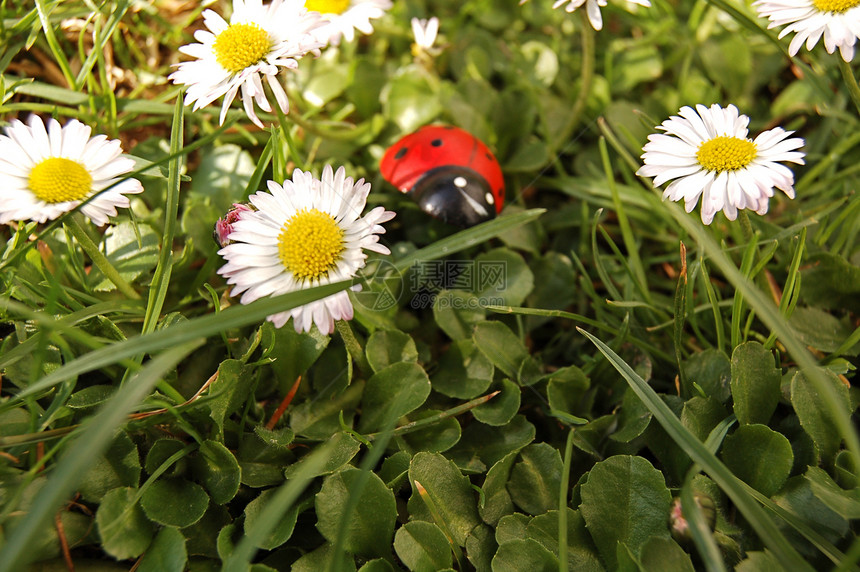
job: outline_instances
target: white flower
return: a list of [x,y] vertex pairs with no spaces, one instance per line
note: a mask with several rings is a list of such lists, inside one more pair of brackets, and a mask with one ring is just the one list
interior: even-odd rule
[[437,17],[432,17],[428,20],[415,18],[411,18],[411,26],[416,46],[422,50],[428,51],[432,49],[436,39],[439,28],[439,21]]
[[855,42],[860,36],[860,0],[759,0],[753,3],[760,17],[767,17],[770,21],[768,28],[787,26],[779,33],[779,38],[795,32],[789,46],[789,54],[794,57],[805,42],[807,50],[811,50],[823,35],[825,48],[831,55],[838,47],[844,61],[849,62],[853,60]]
[[724,109],[715,104],[709,108],[698,104],[695,110],[687,106],[680,109],[680,117],[674,115],[659,126],[667,134],[652,134],[643,149],[643,165],[636,174],[645,177],[655,177],[653,184],[657,187],[668,181],[672,181],[663,193],[663,197],[676,201],[684,198],[686,211],[691,212],[702,198],[701,217],[704,224],[710,224],[718,211],[723,210],[728,220],[736,220],[738,209],[753,209],[760,215],[768,211],[768,199],[774,195],[774,186],[791,198],[795,197],[793,172],[778,161],[785,161],[803,164],[804,152],[797,151],[805,142],[799,138],[787,138],[793,133],[778,127],[761,133],[753,141],[748,138],[748,117],[740,114],[733,104]]
[[343,37],[350,43],[355,37],[354,32],[355,28],[365,34],[373,34],[373,29],[370,20],[382,17],[392,6],[392,2],[388,0],[306,0],[305,5],[308,10],[321,13],[325,24],[314,32],[319,41],[337,46]]
[[[593,28],[598,31],[602,29],[603,23],[600,8],[607,6],[607,0],[556,0],[553,5],[554,10],[565,5],[565,10],[570,14],[585,4],[588,18]],[[626,0],[642,6],[649,7],[651,5],[649,0]],[[529,0],[520,0],[520,5],[525,3]]]
[[0,137],[0,223],[29,220],[41,223],[52,220],[73,209],[93,195],[97,195],[79,209],[96,225],[102,225],[117,214],[116,207],[129,207],[129,199],[124,195],[140,193],[144,189],[138,180],[131,178],[116,182],[135,168],[134,160],[123,156],[119,140],[110,140],[104,135],[91,136],[91,127],[72,119],[63,127],[54,119],[49,119],[47,129],[39,116],[31,115],[27,125],[15,119]]
[[[250,202],[256,210],[241,210],[229,236],[230,243],[218,252],[228,261],[218,272],[228,278],[228,283],[234,285],[233,294],[242,294],[240,302],[246,304],[265,296],[277,295],[352,278],[365,265],[367,256],[363,249],[389,255],[389,249],[378,243],[380,234],[386,232],[380,224],[394,217],[396,213],[377,207],[361,217],[371,185],[360,178],[357,182],[346,176],[343,166],[333,173],[331,166],[325,166],[320,180],[298,169],[281,185],[269,180],[268,192],[260,191],[250,197]],[[350,320],[353,316],[353,308],[347,292],[341,292],[290,310],[270,315],[267,319],[280,328],[292,317],[296,331],[309,331],[315,322],[322,334],[333,332],[334,320]]]
[[275,0],[265,7],[260,0],[233,0],[233,11],[229,24],[213,10],[203,11],[204,23],[209,30],[199,30],[193,35],[199,43],[182,46],[179,51],[197,59],[177,64],[177,70],[168,77],[175,83],[188,85],[184,104],[194,104],[193,111],[202,108],[224,96],[219,120],[223,124],[228,109],[241,88],[244,110],[254,124],[263,127],[254,108],[254,103],[266,112],[272,111],[261,80],[265,78],[280,109],[286,114],[290,108],[284,89],[276,77],[280,68],[296,69],[298,59],[310,52],[318,55],[323,44],[311,33],[321,25],[320,15],[306,11],[303,0]]

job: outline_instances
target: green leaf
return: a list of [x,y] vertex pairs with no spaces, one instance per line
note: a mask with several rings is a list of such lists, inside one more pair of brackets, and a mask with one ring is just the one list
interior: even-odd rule
[[385,116],[392,119],[398,126],[402,132],[408,133],[429,122],[442,112],[442,108],[440,100],[433,88],[417,68],[408,68],[390,80],[383,89],[381,95]]
[[730,383],[732,378],[730,361],[723,352],[715,349],[706,349],[691,356],[684,362],[685,378],[692,386],[685,389],[688,395],[694,395],[698,392],[692,387],[693,382],[704,391],[706,395],[713,397],[721,402],[726,402],[731,395]]
[[[793,310],[790,321],[792,327],[800,340],[805,344],[810,347],[823,352],[834,352],[840,349],[845,340],[849,338],[854,329],[849,323],[840,320],[832,314],[816,308],[800,307]],[[857,355],[858,350],[856,345],[848,355]]]
[[[433,522],[434,518],[426,504],[417,491],[415,483],[420,483],[432,500],[445,526],[459,546],[463,546],[470,531],[480,522],[474,493],[469,481],[452,462],[439,454],[421,452],[413,457],[409,470],[409,479],[413,489],[413,493],[408,502],[408,509],[413,519],[419,519]],[[442,526],[438,521],[436,524]]]
[[141,469],[137,447],[128,435],[121,431],[116,436],[106,451],[101,455],[91,462],[89,470],[79,486],[78,490],[84,499],[91,502],[99,502],[108,491],[121,487],[137,487],[140,477]]
[[[443,417],[438,421],[422,429],[410,431],[400,438],[403,448],[412,454],[419,451],[436,452],[443,452],[454,446],[459,440],[461,436],[461,427],[457,419],[453,417]],[[442,411],[423,409],[410,415],[410,421],[416,421],[441,415]]]
[[511,471],[518,456],[518,451],[510,453],[493,465],[487,473],[482,487],[483,497],[483,504],[479,506],[479,513],[483,521],[492,526],[496,525],[502,517],[513,513],[515,508],[509,492],[507,486]]
[[829,463],[838,450],[842,440],[835,417],[840,416],[847,418],[850,414],[851,408],[848,389],[835,374],[823,368],[821,372],[831,385],[831,389],[840,401],[840,408],[834,410],[829,407],[824,397],[813,382],[808,379],[806,374],[802,371],[796,372],[791,381],[791,402],[803,428],[818,447],[822,459]]
[[481,254],[476,257],[472,269],[472,289],[482,305],[501,305],[520,306],[534,286],[534,276],[521,255],[506,248],[497,248]]
[[559,411],[571,415],[578,416],[587,411],[587,404],[583,404],[583,399],[590,386],[590,381],[588,377],[582,370],[575,366],[568,366],[557,370],[548,376],[547,391],[548,402],[552,411]]
[[439,359],[437,368],[431,379],[433,389],[438,392],[451,397],[463,399],[472,399],[486,392],[492,382],[495,369],[491,361],[481,352],[470,339],[456,339]]
[[777,405],[780,397],[780,371],[775,367],[772,352],[757,342],[747,342],[735,348],[732,354],[732,365],[731,390],[734,401],[734,412],[740,424],[749,424],[756,423],[767,424]]
[[502,391],[488,402],[474,408],[472,412],[475,418],[479,421],[488,425],[497,426],[505,425],[515,416],[519,409],[521,400],[521,391],[519,386],[507,379],[503,379],[489,389],[492,391]]
[[452,552],[443,532],[435,524],[418,520],[409,522],[397,530],[394,540],[394,548],[397,555],[410,571],[417,572],[433,572],[451,567],[453,563]]
[[[149,519],[159,524],[170,526],[183,527],[192,525],[200,519],[206,511],[209,503],[209,498],[204,489],[195,483],[179,478],[163,478],[152,483],[143,493],[141,497],[141,506]],[[180,503],[176,501],[182,499]]]
[[466,540],[465,547],[467,558],[475,568],[477,572],[489,572],[491,569],[491,562],[497,550],[498,546],[493,535],[493,529],[486,525],[479,525],[472,530]]
[[[327,442],[331,448],[330,454],[322,465],[318,467],[316,471],[310,472],[305,468],[305,475],[314,477],[333,473],[342,467],[354,458],[360,450],[361,445],[351,434],[344,432],[338,432],[331,436]],[[286,468],[284,474],[287,479],[293,478],[297,471],[302,468],[302,463],[295,463]]]
[[377,330],[368,339],[365,351],[369,362],[374,372],[378,372],[388,366],[400,362],[417,362],[418,354],[414,341],[408,334],[395,330]]
[[809,482],[814,496],[845,519],[855,519],[860,518],[860,489],[845,490],[838,486],[824,470],[818,467],[809,467],[803,477]]
[[476,295],[462,290],[442,290],[435,297],[433,307],[434,320],[437,324],[451,339],[459,341],[471,338],[475,324],[486,321],[486,310],[481,305]]
[[72,409],[86,409],[99,406],[105,402],[111,397],[115,390],[114,386],[106,385],[93,385],[72,394],[66,403],[66,406]]
[[250,390],[250,385],[247,381],[248,376],[252,369],[239,360],[229,359],[224,361],[219,365],[216,379],[212,383],[209,390],[214,397],[207,402],[211,418],[219,429],[219,432],[223,432],[223,424],[227,416],[236,411],[243,405]]
[[555,556],[534,539],[517,539],[502,543],[492,561],[492,572],[549,571],[558,569],[558,562]]
[[202,443],[194,458],[194,475],[208,492],[213,503],[221,505],[228,502],[236,496],[240,485],[241,470],[238,462],[232,452],[220,442],[208,440]]
[[724,440],[721,455],[726,466],[739,478],[769,498],[778,491],[786,481],[792,468],[794,458],[791,445],[787,438],[763,425],[754,424],[741,426]]
[[[567,552],[568,556],[567,569],[586,572],[602,572],[603,568],[598,557],[597,550],[588,532],[583,518],[579,510],[574,510],[567,508]],[[552,553],[555,557],[559,557],[559,522],[560,518],[558,510],[551,510],[544,514],[534,517],[526,527],[526,533],[528,537],[539,542]]]
[[669,538],[667,523],[671,501],[671,495],[665,484],[663,475],[642,457],[619,455],[595,464],[581,488],[582,501],[580,509],[590,533],[603,558],[612,569],[617,563],[616,547],[620,543],[625,544],[636,554],[650,537],[655,536]]
[[641,572],[695,572],[691,558],[678,543],[671,538],[659,537],[654,536],[647,540],[642,546],[639,557],[640,568]]
[[[331,544],[326,543],[316,549],[304,555],[293,563],[290,568],[290,572],[319,572],[329,570],[329,566],[334,557],[334,552]],[[340,560],[341,568],[336,568],[337,572],[352,572],[356,571],[354,558],[349,558]]]
[[486,466],[491,466],[511,452],[516,451],[524,447],[534,440],[536,432],[535,428],[523,415],[517,415],[507,424],[501,427],[493,427],[481,424],[476,426],[471,426],[455,447],[448,451],[448,456],[460,466],[474,468],[482,471],[486,470]]
[[538,373],[534,360],[518,337],[503,323],[496,321],[480,322],[475,327],[473,335],[473,341],[480,351],[501,371],[508,377],[516,380],[522,385],[529,385],[537,381],[536,371]]
[[359,421],[359,432],[366,433],[381,430],[424,403],[430,392],[431,386],[427,373],[416,363],[400,362],[391,365],[374,374],[367,382],[362,399],[362,415]]
[[298,333],[291,327],[274,328],[270,322],[266,322],[263,327],[264,338],[271,335],[271,341],[266,347],[266,356],[274,360],[270,366],[280,382],[279,390],[283,393],[287,393],[297,378],[305,373],[319,358],[330,342],[331,336],[320,334],[316,328],[307,333]]
[[[294,505],[284,512],[274,528],[269,532],[269,536],[255,543],[258,548],[270,550],[282,545],[292,536],[298,518],[298,506]],[[245,506],[245,516],[244,527],[246,532],[258,525],[262,511],[277,493],[277,489],[269,489],[262,492]]]
[[114,558],[121,560],[138,557],[146,550],[150,543],[154,532],[154,527],[146,517],[143,511],[135,500],[137,490],[127,487],[112,489],[103,497],[96,513],[96,524],[101,540],[103,549]]
[[[159,248],[159,238],[156,232],[147,225],[128,222],[122,222],[116,225],[110,225],[105,233],[104,245],[105,255],[111,264],[127,282],[131,282],[143,274],[151,271],[157,265]],[[98,269],[93,268],[90,279],[95,281],[95,291],[111,291],[117,288],[109,279],[104,277]]]
[[860,310],[860,267],[853,265],[843,257],[829,252],[821,252],[810,256],[804,263],[802,278],[803,287],[801,293],[803,300],[809,304],[827,309],[844,309],[855,313]]
[[735,572],[770,572],[780,568],[779,560],[772,555],[768,550],[763,552],[748,552],[747,557],[736,566]]
[[[185,448],[186,444],[178,439],[168,438],[163,438],[154,442],[147,453],[144,465],[145,470],[149,474],[153,473],[172,456]],[[174,463],[172,468],[175,472],[179,463]],[[170,472],[168,468],[168,476],[172,476]]]
[[315,496],[315,508],[318,520],[317,527],[321,534],[331,542],[335,541],[343,519],[347,519],[346,535],[342,545],[348,552],[366,556],[381,556],[389,553],[397,514],[393,493],[375,473],[365,473],[368,477],[352,514],[345,514],[344,510],[352,493],[352,488],[363,473],[358,469],[349,467],[325,478],[320,492]]
[[520,458],[513,468],[507,487],[512,499],[515,504],[529,514],[538,515],[557,508],[561,481],[562,461],[558,450],[546,443],[537,443],[525,447],[520,453]]
[[137,572],[184,572],[188,557],[186,550],[186,539],[180,531],[172,527],[164,527],[158,533],[137,568]]
[[[245,189],[255,169],[255,161],[249,152],[238,145],[228,143],[215,146],[207,147],[204,152],[199,154],[200,162],[190,183],[189,193],[209,197],[213,200],[213,204],[224,214],[229,210],[234,202],[241,202],[244,198],[240,190]],[[212,220],[209,225],[215,225]]]

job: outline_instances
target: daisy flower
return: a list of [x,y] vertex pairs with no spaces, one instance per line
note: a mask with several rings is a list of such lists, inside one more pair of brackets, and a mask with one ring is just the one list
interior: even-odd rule
[[[239,211],[228,238],[230,243],[219,251],[227,263],[217,271],[234,286],[233,294],[242,294],[240,302],[246,304],[265,296],[277,295],[352,278],[365,265],[367,256],[363,249],[390,255],[389,249],[378,243],[380,234],[386,232],[380,224],[394,217],[396,213],[377,207],[361,217],[371,185],[360,178],[356,183],[341,166],[335,173],[330,166],[325,166],[320,180],[298,169],[282,185],[268,181],[269,192],[260,191],[249,198],[253,209]],[[334,320],[353,319],[353,307],[347,292],[341,292],[296,308],[268,316],[268,320],[281,328],[292,316],[296,332],[309,331],[315,322],[322,334],[330,334],[334,328]]]
[[289,103],[284,90],[276,77],[280,68],[295,69],[298,65],[297,60],[309,52],[319,56],[319,48],[325,46],[311,33],[321,25],[320,15],[306,10],[303,0],[274,0],[265,7],[260,0],[233,0],[233,11],[229,24],[213,10],[203,11],[204,23],[208,30],[198,30],[193,36],[199,43],[179,47],[181,52],[196,59],[178,64],[176,70],[169,77],[174,83],[188,85],[184,104],[194,104],[193,111],[202,108],[223,96],[220,119],[223,124],[227,111],[241,88],[244,110],[254,124],[263,127],[255,111],[254,104],[269,113],[272,109],[261,81],[265,78],[280,109],[287,114]]
[[39,116],[31,115],[27,124],[14,119],[0,139],[0,223],[29,220],[41,223],[55,219],[96,195],[79,209],[96,225],[102,225],[117,214],[116,207],[129,207],[129,199],[124,195],[140,193],[144,189],[138,180],[131,178],[116,182],[135,167],[134,160],[123,156],[119,140],[110,140],[104,135],[91,136],[91,127],[72,119],[63,127],[54,119],[49,119],[47,128]]
[[[607,0],[556,0],[553,5],[554,10],[565,5],[565,11],[571,13],[585,5],[588,18],[593,28],[598,31],[602,30],[603,23],[600,8],[607,6]],[[650,0],[626,0],[629,2],[650,8]],[[520,0],[521,5],[529,0]]]
[[691,212],[702,197],[701,217],[704,224],[711,224],[716,213],[722,210],[729,220],[735,220],[739,209],[751,209],[761,215],[768,211],[768,199],[774,195],[774,188],[781,189],[789,198],[794,198],[794,178],[791,170],[778,162],[786,161],[804,165],[804,153],[796,150],[804,145],[803,139],[788,137],[793,133],[778,127],[761,133],[753,140],[748,138],[748,117],[740,114],[734,105],[723,108],[715,104],[708,108],[702,105],[681,108],[679,117],[674,115],[659,126],[667,134],[652,134],[643,149],[643,165],[636,174],[645,177],[655,177],[653,183],[657,187],[671,180],[662,197],[677,201],[684,198],[686,211]]
[[779,38],[795,32],[789,46],[789,54],[794,57],[805,42],[807,50],[811,50],[823,35],[825,48],[831,55],[838,47],[844,61],[849,62],[853,59],[855,42],[860,36],[860,0],[759,0],[753,3],[760,17],[767,17],[770,21],[768,28],[787,26],[779,33]]
[[314,32],[317,38],[322,42],[333,45],[339,45],[342,37],[350,42],[355,38],[354,30],[358,30],[365,34],[373,34],[373,28],[369,20],[381,18],[392,5],[391,0],[306,0],[305,5],[308,10],[320,13],[325,24]]
[[425,19],[411,18],[411,26],[415,44],[420,51],[429,51],[433,48],[439,29],[439,19],[432,16],[429,20]]

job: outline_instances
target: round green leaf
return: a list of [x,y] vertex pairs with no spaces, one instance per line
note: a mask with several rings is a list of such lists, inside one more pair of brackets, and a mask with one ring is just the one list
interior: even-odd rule
[[109,491],[118,487],[137,487],[140,479],[141,468],[137,446],[125,432],[119,432],[107,450],[101,455],[97,457],[79,486],[79,492],[84,499],[91,502],[98,502]]
[[418,520],[409,522],[397,530],[394,541],[394,548],[401,561],[413,572],[432,572],[451,567],[453,563],[452,552],[443,532],[433,523]]
[[482,305],[501,305],[520,306],[534,286],[534,275],[520,254],[507,248],[497,248],[481,254],[476,257],[474,267],[473,291]]
[[164,527],[158,533],[140,563],[137,572],[184,572],[188,557],[185,544],[186,540],[182,533],[174,527]]
[[[349,467],[328,477],[323,482],[322,488],[315,498],[315,508],[318,520],[317,527],[324,537],[331,542],[335,541],[341,526],[341,521],[347,519],[346,536],[343,540],[343,547],[349,552],[365,556],[381,556],[389,553],[397,514],[393,493],[375,473],[365,473],[355,468]],[[356,495],[359,499],[351,513],[345,513],[350,496]]]
[[430,392],[430,381],[425,371],[417,363],[398,362],[376,373],[367,381],[362,398],[362,415],[359,421],[359,432],[366,433],[381,430],[397,421],[401,417],[414,410],[424,403]]
[[[280,520],[272,530],[267,538],[257,545],[258,548],[269,550],[276,548],[286,542],[292,535],[297,521],[298,511],[298,505],[293,504],[286,513],[282,514]],[[278,489],[269,489],[264,491],[245,506],[245,514],[244,529],[247,533],[257,522],[261,513],[269,501],[278,491]]]
[[800,421],[802,427],[810,436],[819,449],[822,458],[829,461],[836,453],[839,448],[842,438],[835,420],[836,416],[849,416],[852,409],[850,402],[848,389],[835,374],[823,368],[820,373],[830,384],[832,390],[840,401],[840,407],[834,411],[813,382],[809,380],[804,372],[797,372],[791,380],[791,403]]
[[[407,433],[401,437],[402,447],[411,453],[420,451],[435,452],[443,452],[454,446],[459,440],[461,436],[461,429],[459,421],[454,417],[445,417],[431,425],[419,430]],[[439,415],[442,412],[435,410],[422,410],[410,415],[410,421],[416,421]]]
[[119,560],[123,560],[140,556],[150,544],[155,528],[135,501],[136,489],[126,487],[113,489],[104,495],[96,513],[96,523],[103,549],[110,555]]
[[475,418],[479,421],[488,425],[497,426],[506,425],[516,414],[519,409],[521,400],[521,392],[520,387],[508,379],[503,379],[495,384],[489,389],[492,391],[500,390],[501,392],[489,401],[474,408],[472,412]]
[[491,361],[482,353],[478,349],[470,339],[455,340],[441,357],[436,370],[431,379],[434,390],[447,396],[462,399],[472,399],[486,392],[493,379],[495,369]]
[[[319,470],[315,472],[304,473],[306,477],[318,476],[332,473],[338,470],[355,457],[362,445],[351,435],[345,432],[338,432],[331,436],[328,441],[332,448],[330,456]],[[293,463],[284,472],[286,479],[292,478],[296,471],[301,469],[302,465],[298,463]]]
[[[151,474],[160,468],[163,463],[172,456],[184,448],[187,444],[177,439],[166,438],[155,441],[146,456],[144,467],[147,473]],[[176,473],[178,466],[182,463],[175,463],[167,472],[169,477]]]
[[610,568],[614,568],[617,561],[617,545],[623,543],[636,553],[651,536],[669,537],[667,522],[670,509],[671,495],[665,484],[664,476],[643,457],[619,455],[595,464],[581,488],[582,501],[580,509],[590,533],[601,555]]
[[234,455],[220,442],[209,440],[202,443],[195,458],[194,469],[194,475],[209,493],[213,503],[218,504],[223,504],[233,499],[238,492],[241,476],[240,466]]
[[561,412],[569,415],[580,416],[583,412],[583,398],[590,387],[590,381],[588,377],[582,370],[575,366],[569,366],[558,370],[552,373],[547,384],[547,396],[551,410]]
[[558,569],[558,562],[556,557],[539,543],[531,539],[517,539],[501,544],[492,561],[492,572],[550,571]]
[[[408,508],[413,519],[419,519],[434,522],[444,522],[457,544],[462,546],[471,530],[480,522],[478,515],[475,495],[468,478],[463,475],[454,463],[437,453],[418,453],[413,457],[409,470],[409,479],[413,489],[413,493],[408,502]],[[418,491],[416,482],[421,485],[429,497],[429,501],[424,499]]]
[[[586,528],[584,520],[579,510],[573,510],[568,508],[566,514],[567,521],[568,569],[586,572],[602,572],[603,568],[596,550]],[[526,533],[528,537],[539,542],[555,556],[558,557],[559,551],[559,510],[552,510],[535,517],[526,525]]]
[[561,483],[562,467],[562,460],[558,450],[546,443],[536,443],[528,446],[521,451],[519,461],[513,466],[507,487],[513,502],[524,511],[533,515],[541,514],[558,507],[558,497]]
[[367,342],[366,349],[366,356],[374,372],[378,372],[388,366],[400,362],[417,362],[418,355],[415,343],[409,335],[397,330],[378,330],[371,335]]
[[209,498],[204,489],[198,484],[179,478],[166,478],[155,481],[144,492],[141,498],[141,506],[149,519],[159,524],[180,527],[190,526],[199,520],[205,512],[209,503]]
[[471,338],[474,325],[486,320],[486,310],[481,307],[477,297],[472,293],[460,290],[442,290],[435,297],[433,307],[434,321],[453,341]]
[[641,547],[640,559],[641,571],[646,572],[695,572],[691,558],[677,542],[671,538],[657,537],[652,537]]
[[733,433],[725,438],[721,452],[721,457],[728,468],[739,478],[764,495],[770,497],[780,489],[788,478],[794,459],[790,442],[786,437],[763,425],[754,424],[741,426]]

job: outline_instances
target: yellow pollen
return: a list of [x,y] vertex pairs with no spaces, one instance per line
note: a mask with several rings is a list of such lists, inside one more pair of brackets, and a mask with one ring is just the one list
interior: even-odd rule
[[818,11],[823,12],[843,13],[856,6],[860,5],[860,0],[813,0],[813,5]]
[[697,152],[697,160],[706,170],[719,172],[739,170],[750,164],[757,157],[757,147],[752,141],[731,136],[720,136],[705,142],[701,144]]
[[217,35],[213,44],[216,60],[221,66],[231,72],[236,73],[248,67],[261,61],[271,48],[271,41],[267,32],[254,23],[234,23]]
[[350,0],[306,0],[305,7],[310,11],[315,11],[321,13],[325,13],[342,14],[350,6]]
[[31,169],[28,180],[28,187],[38,199],[51,204],[84,199],[89,194],[92,183],[92,178],[88,171],[79,163],[70,159],[58,157],[53,157],[42,160]]
[[344,231],[330,214],[314,209],[299,211],[286,222],[278,239],[278,247],[279,257],[284,267],[300,280],[321,278],[334,268],[345,248],[343,239]]

